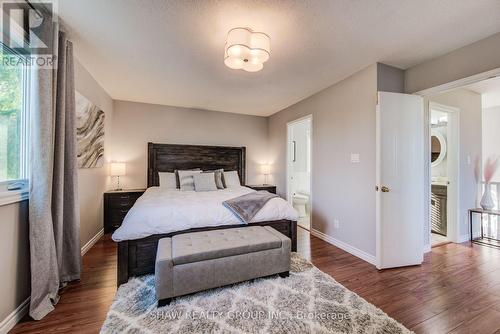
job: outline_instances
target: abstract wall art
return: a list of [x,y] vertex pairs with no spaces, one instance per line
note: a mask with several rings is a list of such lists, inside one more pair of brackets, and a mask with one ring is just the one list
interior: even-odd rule
[[98,107],[78,92],[75,91],[75,100],[77,123],[77,159],[79,168],[98,168],[103,166],[104,156],[104,138],[105,132],[104,123],[105,113]]

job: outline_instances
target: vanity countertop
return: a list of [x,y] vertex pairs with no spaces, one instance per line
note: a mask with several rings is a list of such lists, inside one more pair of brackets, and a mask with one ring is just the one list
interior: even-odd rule
[[430,184],[432,185],[441,186],[448,186],[448,182],[446,181],[434,181]]

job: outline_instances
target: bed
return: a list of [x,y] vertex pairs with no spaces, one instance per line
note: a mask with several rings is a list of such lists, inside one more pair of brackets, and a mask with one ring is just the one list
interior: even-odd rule
[[[246,176],[245,147],[206,146],[148,143],[148,173],[147,182],[149,195],[145,196],[152,198],[160,192],[158,188],[159,180],[158,172],[171,172],[178,170],[197,168],[204,170],[213,170],[222,168],[227,171],[236,169],[243,183]],[[118,285],[125,283],[131,277],[153,273],[158,240],[165,237],[196,231],[204,231],[225,228],[242,227],[241,223],[232,224],[229,220],[223,219],[224,225],[210,224],[214,226],[201,226],[180,230],[176,227],[174,231],[166,229],[167,233],[154,234],[154,228],[144,232],[132,234],[128,233],[118,234],[118,262],[117,281]],[[285,219],[276,219],[276,220],[252,222],[248,225],[270,226],[292,239],[292,251],[296,251],[297,241],[297,230],[296,221]],[[249,189],[241,187],[241,189],[222,191],[216,195],[223,199],[228,198],[240,192],[245,193]],[[161,193],[162,198],[177,195],[173,193]],[[186,196],[194,196],[194,194],[182,194]],[[219,211],[221,218],[225,212]],[[139,199],[137,205],[143,205]],[[155,231],[162,231],[160,228]]]

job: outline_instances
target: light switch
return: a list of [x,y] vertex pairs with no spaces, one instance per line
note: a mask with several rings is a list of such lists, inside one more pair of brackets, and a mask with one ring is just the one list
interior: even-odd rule
[[334,219],[334,227],[335,229],[339,229],[340,225],[340,223],[338,219]]
[[351,158],[350,156],[351,163],[359,163],[360,161],[360,154],[358,153],[351,153]]

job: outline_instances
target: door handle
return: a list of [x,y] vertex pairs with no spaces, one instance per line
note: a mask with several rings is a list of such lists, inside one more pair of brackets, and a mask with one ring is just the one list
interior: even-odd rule
[[386,186],[382,186],[381,189],[381,191],[385,193],[390,192],[390,189]]

